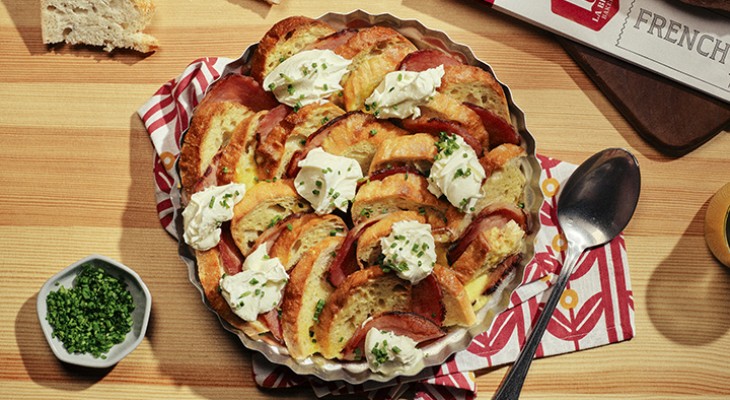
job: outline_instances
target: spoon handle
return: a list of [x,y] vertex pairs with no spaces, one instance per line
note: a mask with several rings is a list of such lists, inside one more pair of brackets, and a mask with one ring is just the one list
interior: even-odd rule
[[536,323],[518,357],[508,372],[494,396],[492,400],[513,400],[519,397],[524,381],[536,351],[557,304],[566,286],[570,276],[579,257],[582,253],[584,249],[572,246],[569,246],[561,271],[543,310]]

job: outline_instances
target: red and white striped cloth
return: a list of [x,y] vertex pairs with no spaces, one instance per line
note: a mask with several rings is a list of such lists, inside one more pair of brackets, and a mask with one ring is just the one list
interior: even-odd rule
[[[540,183],[545,199],[540,214],[541,229],[537,234],[534,259],[525,267],[522,284],[512,293],[508,309],[496,317],[490,329],[476,337],[468,348],[456,354],[441,366],[428,368],[415,377],[396,379],[385,383],[369,382],[359,385],[351,385],[344,382],[328,382],[312,377],[298,376],[286,367],[271,364],[261,355],[253,354],[253,378],[260,387],[275,388],[311,385],[317,395],[366,393],[372,399],[396,399],[404,395],[423,400],[448,399],[474,399],[477,391],[473,371],[514,361],[538,312],[542,308],[560,268],[565,249],[565,240],[558,230],[555,216],[556,196],[561,183],[576,169],[574,165],[538,155],[542,170]],[[634,306],[624,239],[620,236],[608,244],[584,254],[570,280],[537,351],[537,358],[580,350],[631,339],[634,334]],[[167,82],[138,111],[156,151],[153,170],[156,186],[157,209],[161,225],[172,235],[177,237],[174,214],[179,205],[171,190],[180,183],[174,164],[179,154],[181,137],[189,125],[193,109],[201,99],[209,85],[223,73],[232,60],[220,58],[203,58],[193,62],[178,77]]]

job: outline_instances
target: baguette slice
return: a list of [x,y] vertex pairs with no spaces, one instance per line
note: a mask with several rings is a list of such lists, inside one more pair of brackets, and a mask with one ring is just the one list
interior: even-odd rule
[[388,168],[404,166],[412,166],[419,171],[429,171],[437,153],[437,149],[435,145],[437,140],[433,135],[422,133],[410,135],[401,136],[384,140],[375,153],[371,162],[369,174]]
[[397,211],[389,214],[364,230],[358,240],[356,249],[357,261],[361,269],[368,266],[376,265],[378,258],[382,252],[380,244],[380,239],[389,235],[392,231],[392,226],[395,222],[410,220],[425,223],[426,217],[414,211]]
[[253,187],[260,176],[259,169],[254,159],[255,141],[256,130],[261,119],[268,111],[261,111],[246,119],[236,127],[227,145],[223,148],[217,171],[217,181],[219,185],[223,185],[233,182],[245,184],[247,188]]
[[256,158],[261,169],[266,172],[266,178],[282,177],[285,172],[294,153],[302,149],[308,137],[328,122],[344,114],[343,110],[330,102],[322,104],[314,103],[303,107],[296,112],[290,113],[280,122],[264,137],[260,140],[256,148]]
[[489,135],[485,128],[479,115],[474,111],[456,99],[443,93],[437,92],[430,101],[421,107],[422,115],[415,119],[404,120],[404,125],[407,126],[410,120],[414,123],[423,121],[427,121],[433,118],[449,121],[455,121],[466,129],[470,135],[474,137],[481,144],[484,149],[489,148]]
[[525,150],[519,146],[511,144],[503,144],[488,152],[480,161],[487,171],[488,177],[485,181],[480,190],[483,197],[479,199],[475,205],[476,213],[492,205],[504,203],[511,204],[516,206],[523,202],[524,190],[526,183],[526,178],[521,169],[522,162],[526,156]]
[[315,42],[320,38],[327,36],[336,32],[334,28],[323,22],[302,16],[293,16],[284,19],[273,25],[260,41],[258,46],[252,57],[251,66],[251,76],[261,84],[268,74],[285,59],[299,52],[309,45]]
[[333,254],[342,243],[343,237],[330,237],[320,242],[308,251],[304,255],[290,273],[290,280],[286,286],[282,302],[282,310],[281,322],[284,340],[290,353],[293,358],[300,360],[319,351],[318,343],[314,336],[315,325],[319,320],[323,302],[327,301],[334,289],[327,281],[325,276],[334,257]]
[[444,242],[452,239],[450,224],[460,225],[464,215],[458,212],[449,212],[450,208],[456,211],[448,202],[438,199],[427,189],[428,183],[425,177],[412,173],[396,173],[379,180],[375,180],[367,182],[361,186],[356,195],[351,208],[351,214],[356,223],[360,223],[376,215],[392,213],[403,210],[415,211],[425,216],[426,222],[432,226],[432,232],[436,242]]
[[298,218],[294,218],[284,221],[287,226],[273,243],[269,249],[269,255],[272,257],[278,257],[286,269],[290,270],[308,251],[319,243],[331,237],[344,237],[347,233],[347,227],[344,221],[338,216],[331,214],[319,216],[315,214],[304,214]]
[[148,53],[158,48],[157,38],[142,32],[150,23],[155,11],[154,4],[149,0],[89,1],[77,0],[41,0],[41,22],[43,43],[50,44],[64,42],[74,45],[79,44],[84,44],[96,46],[104,46],[105,51],[110,52],[116,48],[129,48],[144,53]]
[[446,66],[439,91],[452,97],[461,102],[468,102],[491,111],[501,117],[506,121],[511,121],[506,97],[502,88],[491,73],[475,66],[461,64]]
[[245,257],[252,251],[258,237],[266,230],[273,227],[279,222],[291,214],[311,211],[309,203],[298,195],[290,180],[278,180],[273,182],[260,182],[247,191],[244,197],[234,208],[234,216],[231,222],[231,232],[236,245]]
[[195,110],[190,127],[185,136],[181,151],[181,156],[179,165],[182,185],[190,195],[194,192],[196,184],[203,178],[219,150],[226,146],[237,131],[244,129],[241,125],[246,123],[254,114],[249,108],[241,104],[233,102],[203,102]]
[[394,274],[385,274],[379,266],[374,266],[363,270],[359,270],[351,274],[329,297],[319,317],[319,323],[315,325],[315,334],[320,353],[326,358],[341,358],[343,349],[356,330],[368,317],[388,311],[410,311],[410,293],[411,287],[409,283],[400,279]]
[[449,268],[437,263],[434,267],[433,274],[436,278],[442,290],[442,300],[446,310],[445,318],[441,326],[447,327],[456,325],[468,327],[473,325],[476,321],[476,316],[469,297],[464,286],[455,273]]
[[225,270],[218,247],[215,247],[209,250],[203,251],[196,250],[197,271],[204,293],[210,307],[217,313],[219,317],[245,333],[250,337],[255,338],[262,338],[261,334],[269,331],[269,328],[259,320],[248,322],[243,320],[234,313],[226,301],[220,293],[220,280],[225,272]]

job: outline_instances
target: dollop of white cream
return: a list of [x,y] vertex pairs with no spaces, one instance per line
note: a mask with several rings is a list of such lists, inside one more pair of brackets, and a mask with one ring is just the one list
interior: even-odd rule
[[352,61],[344,58],[329,50],[307,50],[298,53],[284,60],[267,75],[263,82],[264,89],[272,92],[279,102],[298,108],[315,102],[324,103],[329,96],[342,90],[340,83],[343,76],[348,72],[347,68]]
[[399,118],[403,119],[412,116],[417,119],[421,114],[420,106],[428,102],[434,96],[444,74],[444,69],[441,65],[421,72],[407,71],[396,71],[388,73],[374,91],[365,101],[366,111],[370,111],[378,118]]
[[373,328],[368,331],[365,341],[365,354],[368,364],[369,369],[375,372],[379,372],[389,375],[397,372],[401,372],[418,369],[423,362],[424,355],[423,351],[417,348],[417,343],[409,337],[397,335],[388,331],[382,331],[376,328]]
[[234,313],[247,322],[257,320],[258,315],[272,310],[278,305],[282,297],[282,291],[288,280],[288,276],[284,267],[278,258],[269,258],[265,245],[261,245],[245,259],[241,272],[234,275],[224,275],[219,282],[222,295],[225,299]]
[[232,183],[222,186],[213,186],[192,195],[190,201],[182,213],[184,229],[183,237],[186,243],[197,250],[208,250],[216,246],[220,240],[221,230],[221,223],[233,219],[233,209],[235,204],[241,201],[245,193],[245,185],[241,184]]
[[300,170],[294,181],[296,191],[304,198],[311,203],[317,214],[323,214],[330,213],[336,208],[346,212],[348,207],[348,203],[354,199],[358,180],[363,177],[360,165],[354,160],[347,157],[339,156],[325,152],[320,146],[309,151],[305,159],[298,163]]
[[438,152],[428,178],[428,190],[437,197],[445,194],[449,202],[463,212],[470,213],[474,211],[475,204],[482,196],[480,190],[486,174],[478,159],[474,150],[458,135],[442,134],[441,138],[437,143]]
[[414,284],[418,283],[432,272],[436,259],[435,245],[430,225],[421,223],[417,221],[398,221],[392,225],[392,230],[389,235],[380,239],[381,246],[384,257],[384,265],[392,269],[402,279],[407,280]]

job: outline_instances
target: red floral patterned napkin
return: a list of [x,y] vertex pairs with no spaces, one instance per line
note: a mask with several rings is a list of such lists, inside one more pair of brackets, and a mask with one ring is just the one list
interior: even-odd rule
[[[311,385],[317,395],[366,393],[372,399],[397,399],[405,393],[417,399],[473,399],[477,393],[473,371],[514,361],[538,312],[542,308],[560,269],[566,246],[564,238],[558,229],[555,215],[556,195],[561,184],[575,169],[574,165],[538,155],[542,169],[540,185],[545,198],[540,214],[541,228],[536,237],[535,257],[525,268],[522,282],[511,295],[509,308],[496,317],[490,329],[476,337],[468,348],[456,354],[441,366],[428,368],[415,377],[399,378],[383,383],[369,382],[359,385],[351,385],[344,382],[327,382],[316,378],[297,375],[285,367],[272,364],[259,354],[253,355],[253,376],[260,387],[275,388]],[[627,340],[634,336],[634,307],[624,238],[620,236],[609,243],[584,254],[570,280],[537,351],[536,357],[555,355]],[[180,139],[189,124],[193,108],[198,104],[208,86],[224,72],[231,60],[222,58],[205,58],[194,61],[178,77],[167,82],[138,111],[156,151],[153,170],[156,186],[157,209],[161,224],[172,235],[177,237],[174,212],[180,205],[176,196],[170,195],[179,182],[174,165],[180,149]]]

